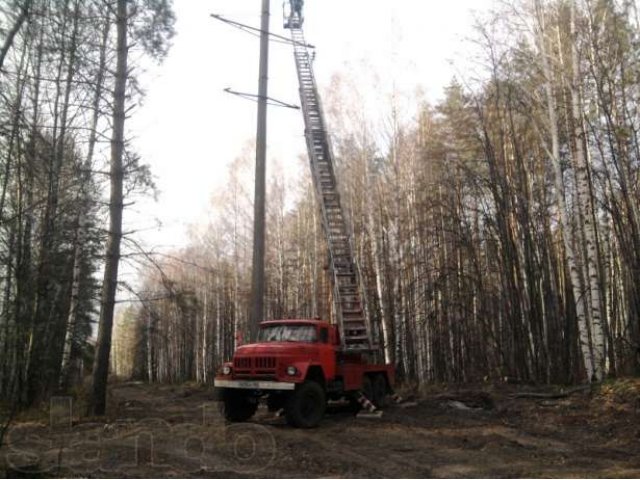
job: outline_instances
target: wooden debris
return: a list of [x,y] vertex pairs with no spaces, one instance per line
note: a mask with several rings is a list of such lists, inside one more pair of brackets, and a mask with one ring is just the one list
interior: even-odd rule
[[445,405],[451,408],[464,411],[473,411],[482,410],[482,408],[478,407],[471,407],[460,401],[455,400],[451,400],[446,403],[447,404]]
[[371,412],[369,412],[365,410],[361,410],[356,416],[356,418],[360,418],[377,419],[381,418],[383,416],[383,412],[382,410],[378,410]]
[[575,393],[586,391],[591,389],[591,385],[585,385],[569,389],[563,392],[546,393],[532,392],[522,392],[510,395],[512,396],[510,397],[516,399],[520,398],[541,399],[559,399],[566,398]]

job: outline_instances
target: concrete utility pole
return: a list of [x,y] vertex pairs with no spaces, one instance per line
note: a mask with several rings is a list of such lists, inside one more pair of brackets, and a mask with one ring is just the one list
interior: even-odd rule
[[259,322],[263,321],[264,289],[265,226],[266,181],[266,158],[268,71],[270,0],[262,0],[261,28],[260,41],[259,82],[256,151],[255,186],[254,203],[254,237],[251,292],[252,306],[249,328],[249,339],[252,341],[256,339]]

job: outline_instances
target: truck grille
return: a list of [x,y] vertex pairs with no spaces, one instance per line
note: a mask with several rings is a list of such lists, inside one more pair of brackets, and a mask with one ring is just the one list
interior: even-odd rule
[[258,369],[275,369],[276,363],[276,359],[273,357],[255,357],[255,368]]
[[251,358],[236,358],[234,361],[234,367],[237,369],[250,369],[251,367]]
[[277,362],[275,357],[242,357],[234,359],[234,368],[236,376],[246,377],[255,376],[263,377],[266,376],[272,376],[276,374],[276,370]]

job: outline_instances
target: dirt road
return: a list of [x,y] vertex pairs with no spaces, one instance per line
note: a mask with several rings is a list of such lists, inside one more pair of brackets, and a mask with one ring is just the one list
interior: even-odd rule
[[295,430],[261,408],[252,423],[225,425],[219,416],[210,391],[196,387],[156,386],[128,383],[113,386],[110,395],[111,412],[108,423],[70,416],[67,399],[57,399],[48,422],[20,420],[13,425],[0,452],[4,468],[13,476],[25,473],[42,476],[105,477],[391,477],[640,477],[640,381],[624,381],[601,387],[595,393],[581,392],[566,398],[513,398],[521,389],[493,388],[440,392],[425,396],[413,407],[387,409],[380,420],[356,418],[343,407],[332,407],[319,428],[312,430]]

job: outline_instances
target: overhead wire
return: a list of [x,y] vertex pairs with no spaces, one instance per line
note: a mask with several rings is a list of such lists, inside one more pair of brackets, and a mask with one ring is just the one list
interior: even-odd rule
[[[263,31],[262,29],[241,23],[224,17],[218,14],[213,13],[209,15],[213,18],[254,36],[259,36]],[[315,48],[312,44],[298,42],[280,35],[267,31],[266,33],[271,37],[273,37],[271,41],[278,43],[297,46],[302,46],[311,49]],[[258,101],[261,99],[260,95],[237,91],[228,87],[223,90],[227,93],[246,99],[253,101]],[[292,104],[270,97],[266,97],[268,105],[294,109],[299,110],[300,106]]]
[[[262,29],[228,19],[218,14],[212,14],[209,15],[215,19],[246,32],[254,36],[258,36],[262,33]],[[273,42],[291,45],[299,45],[311,49],[315,49],[315,46],[311,44],[298,42],[278,34],[267,32],[269,36],[274,38]]]
[[[260,95],[232,90],[229,86],[223,90],[227,93],[238,96],[242,98],[254,101],[257,101],[261,98]],[[266,96],[266,100],[268,105],[289,108],[299,110],[300,106],[292,104],[287,103],[283,101]]]

